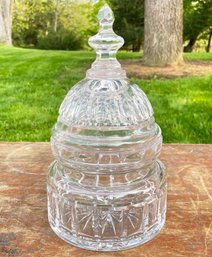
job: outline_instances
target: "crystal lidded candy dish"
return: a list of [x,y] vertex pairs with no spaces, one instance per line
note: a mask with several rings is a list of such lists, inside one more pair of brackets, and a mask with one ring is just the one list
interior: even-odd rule
[[96,51],[97,57],[90,70],[87,71],[86,78],[75,85],[66,96],[60,108],[58,119],[52,131],[51,144],[55,160],[49,168],[47,185],[48,197],[48,212],[49,222],[52,228],[59,237],[72,244],[85,249],[101,251],[110,251],[126,249],[143,243],[154,237],[164,225],[166,212],[166,175],[163,164],[158,160],[162,144],[161,130],[155,122],[151,105],[145,93],[134,83],[127,78],[125,72],[115,57],[118,50],[124,44],[124,40],[115,34],[112,28],[114,20],[113,13],[108,5],[104,5],[100,10],[98,16],[100,28],[98,34],[89,39],[89,43]]

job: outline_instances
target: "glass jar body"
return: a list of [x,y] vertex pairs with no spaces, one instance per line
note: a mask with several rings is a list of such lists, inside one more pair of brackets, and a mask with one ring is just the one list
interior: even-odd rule
[[154,120],[151,106],[146,96],[138,86],[128,80],[93,80],[85,79],[77,84],[68,94],[61,106],[59,118],[52,132],[52,147],[56,160],[49,169],[48,180],[48,206],[49,222],[54,231],[64,240],[82,248],[101,251],[109,251],[125,249],[146,242],[156,235],[164,225],[166,212],[166,175],[163,165],[158,159],[162,143],[162,138],[160,129]]
[[[127,249],[146,242],[155,236],[163,226],[165,221],[166,207],[166,186],[164,182],[164,173],[160,163],[156,162],[154,168],[148,178],[132,183],[128,182],[122,186],[103,188],[98,190],[95,186],[96,181],[107,181],[110,185],[112,180],[114,184],[120,184],[119,180],[128,181],[128,177],[132,177],[136,174],[127,174],[117,175],[118,178],[114,175],[109,176],[103,175],[85,175],[76,172],[72,181],[65,178],[62,167],[59,167],[57,162],[52,165],[48,181],[48,204],[49,222],[52,228],[59,237],[72,244],[85,249],[101,251],[110,251]],[[89,186],[82,186],[80,180],[82,177],[86,181],[94,181],[94,185],[88,182]]]

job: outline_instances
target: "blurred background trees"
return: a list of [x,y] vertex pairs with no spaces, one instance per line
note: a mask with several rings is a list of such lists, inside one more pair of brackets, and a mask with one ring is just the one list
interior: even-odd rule
[[[123,49],[135,51],[139,51],[143,49],[144,41],[144,6],[145,0],[134,0],[130,1],[126,0],[56,0],[0,0],[0,43],[6,43],[21,47],[31,47],[45,49],[58,49],[69,50],[84,49],[88,48],[87,43],[88,37],[97,31],[96,15],[100,6],[106,2],[110,4],[114,11],[116,18],[114,29],[120,35],[125,38],[125,44]],[[183,31],[184,51],[189,52],[200,49],[210,52],[212,32],[212,0],[183,0],[184,8],[184,27]],[[12,40],[11,37],[11,19],[12,21]]]
[[95,10],[94,5],[90,2],[86,1],[56,0],[15,0],[13,3],[13,25],[12,30],[13,44],[17,46],[22,46],[35,47],[43,49],[51,49],[74,50],[81,49],[86,45],[86,40],[92,29],[95,26],[92,18],[92,14]]
[[143,46],[144,34],[144,0],[136,0],[132,1],[126,0],[110,0],[114,13],[115,17],[114,30],[125,39],[125,44],[123,48],[129,50],[136,51],[140,51],[142,44]]
[[188,0],[184,0],[184,41],[188,41],[184,48],[185,53],[186,52],[192,52],[196,43],[198,39],[203,39],[207,41],[206,50],[208,53],[210,50],[210,45],[212,30],[212,0],[200,0],[196,1]]

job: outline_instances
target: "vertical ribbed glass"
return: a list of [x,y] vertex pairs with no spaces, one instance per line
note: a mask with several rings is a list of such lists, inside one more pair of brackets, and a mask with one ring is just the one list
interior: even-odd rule
[[135,84],[128,79],[125,72],[115,57],[117,51],[124,43],[123,39],[114,33],[112,27],[114,20],[112,11],[108,5],[104,5],[100,10],[98,16],[100,27],[98,34],[89,39],[89,44],[96,50],[97,58],[88,72],[85,79],[76,84],[69,92],[61,105],[57,122],[52,131],[51,144],[55,160],[49,168],[47,185],[48,195],[48,209],[49,223],[58,236],[70,243],[79,247],[99,251],[109,251],[125,249],[144,243],[154,237],[164,225],[166,212],[166,176],[164,167],[158,159],[161,150],[162,142],[161,130],[154,120],[152,107],[144,92]]

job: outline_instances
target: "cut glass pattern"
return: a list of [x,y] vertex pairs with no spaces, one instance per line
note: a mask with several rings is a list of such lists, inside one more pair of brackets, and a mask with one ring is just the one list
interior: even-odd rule
[[151,105],[145,93],[134,83],[127,78],[125,72],[116,58],[116,52],[124,44],[124,40],[114,33],[112,26],[114,21],[113,12],[107,4],[100,9],[98,17],[100,28],[97,34],[89,39],[89,45],[95,49],[98,57],[87,72],[86,78],[75,85],[68,93],[60,107],[58,119],[52,131],[51,143],[53,153],[56,159],[49,168],[47,185],[48,195],[48,210],[49,222],[52,228],[59,237],[76,246],[87,249],[101,251],[109,251],[126,249],[148,241],[156,235],[164,225],[166,212],[166,173],[163,165],[158,159],[161,150],[162,142],[161,130],[155,122]]

